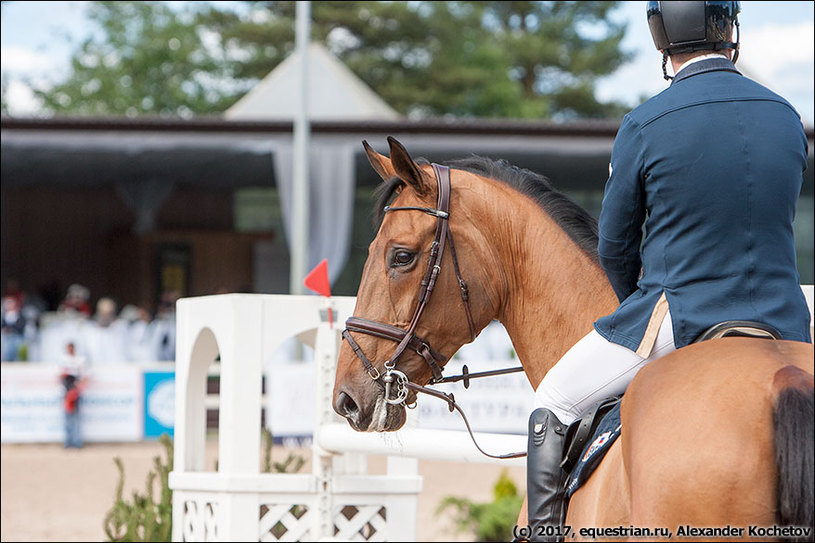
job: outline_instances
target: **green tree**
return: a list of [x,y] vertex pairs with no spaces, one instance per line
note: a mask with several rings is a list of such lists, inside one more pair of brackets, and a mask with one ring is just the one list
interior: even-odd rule
[[488,20],[505,50],[510,52],[512,74],[522,85],[525,111],[523,116],[581,116],[596,117],[619,114],[622,110],[618,104],[602,104],[594,97],[594,84],[597,77],[611,74],[631,56],[621,52],[620,47],[626,28],[624,24],[612,22],[609,16],[619,2],[514,2],[489,2]]
[[[552,118],[618,116],[626,110],[621,105],[600,103],[594,96],[595,79],[614,72],[629,56],[619,49],[626,27],[608,17],[619,2],[319,2],[312,4],[312,38],[322,42],[396,110],[406,114]],[[224,10],[212,6],[200,15],[200,21],[222,38],[221,49],[244,51],[246,56],[235,61],[224,59],[234,79],[259,79],[273,69],[294,47],[294,2],[245,2],[245,10]]]
[[[391,2],[317,1],[312,3],[312,38],[323,43],[390,105],[404,114],[423,116],[437,115],[554,118],[618,116],[626,110],[621,105],[600,103],[595,97],[595,79],[611,73],[628,58],[619,48],[626,28],[608,17],[619,2]],[[98,24],[102,33],[83,42],[74,56],[70,77],[50,90],[38,90],[46,107],[57,113],[88,114],[154,114],[185,115],[222,112],[294,51],[295,2],[257,1],[223,4],[187,4],[175,11],[163,2],[90,2],[90,18]]]
[[207,52],[204,40],[205,32],[196,24],[194,14],[187,8],[175,11],[162,2],[111,1],[88,3],[88,17],[99,26],[100,32],[82,42],[71,60],[71,72],[67,79],[49,89],[34,89],[46,108],[58,114],[63,113],[86,115],[125,115],[154,114],[182,116],[223,110],[233,92],[222,90],[218,65]]

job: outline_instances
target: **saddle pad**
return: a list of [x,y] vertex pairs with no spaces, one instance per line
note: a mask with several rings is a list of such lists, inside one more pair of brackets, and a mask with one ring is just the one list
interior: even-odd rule
[[599,464],[612,444],[620,434],[621,427],[620,406],[619,401],[601,420],[589,444],[576,464],[569,478],[566,490],[566,495],[569,499],[574,492],[584,484]]

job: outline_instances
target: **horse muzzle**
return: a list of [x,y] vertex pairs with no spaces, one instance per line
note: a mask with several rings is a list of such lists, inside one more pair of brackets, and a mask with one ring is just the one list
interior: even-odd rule
[[397,403],[386,401],[383,390],[379,388],[379,393],[371,397],[367,404],[360,401],[360,397],[350,390],[344,387],[336,394],[333,407],[338,414],[346,419],[354,430],[364,432],[377,432],[395,431],[402,427],[406,420],[406,413],[402,402]]

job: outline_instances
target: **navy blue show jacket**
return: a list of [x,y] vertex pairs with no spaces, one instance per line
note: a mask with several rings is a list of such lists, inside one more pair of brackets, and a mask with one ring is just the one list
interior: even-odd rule
[[800,286],[793,235],[793,220],[806,166],[807,141],[799,115],[785,99],[740,74],[731,62],[723,57],[698,61],[681,70],[668,88],[626,115],[615,139],[599,224],[599,259],[621,303],[614,313],[595,322],[594,327],[605,339],[637,351],[658,301],[664,293],[670,308],[676,348],[692,343],[707,328],[725,320],[754,320],[776,327],[785,339],[810,342],[810,315]]

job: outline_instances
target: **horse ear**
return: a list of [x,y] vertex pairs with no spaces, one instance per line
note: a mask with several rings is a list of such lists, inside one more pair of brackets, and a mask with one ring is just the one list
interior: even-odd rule
[[389,135],[387,139],[390,147],[391,162],[396,173],[400,178],[412,186],[420,196],[428,192],[427,183],[421,170],[409,155],[407,151],[402,144]]
[[369,145],[367,141],[363,140],[363,145],[367,156],[370,163],[374,169],[382,179],[383,181],[387,181],[394,177],[398,177],[390,159],[378,153]]

